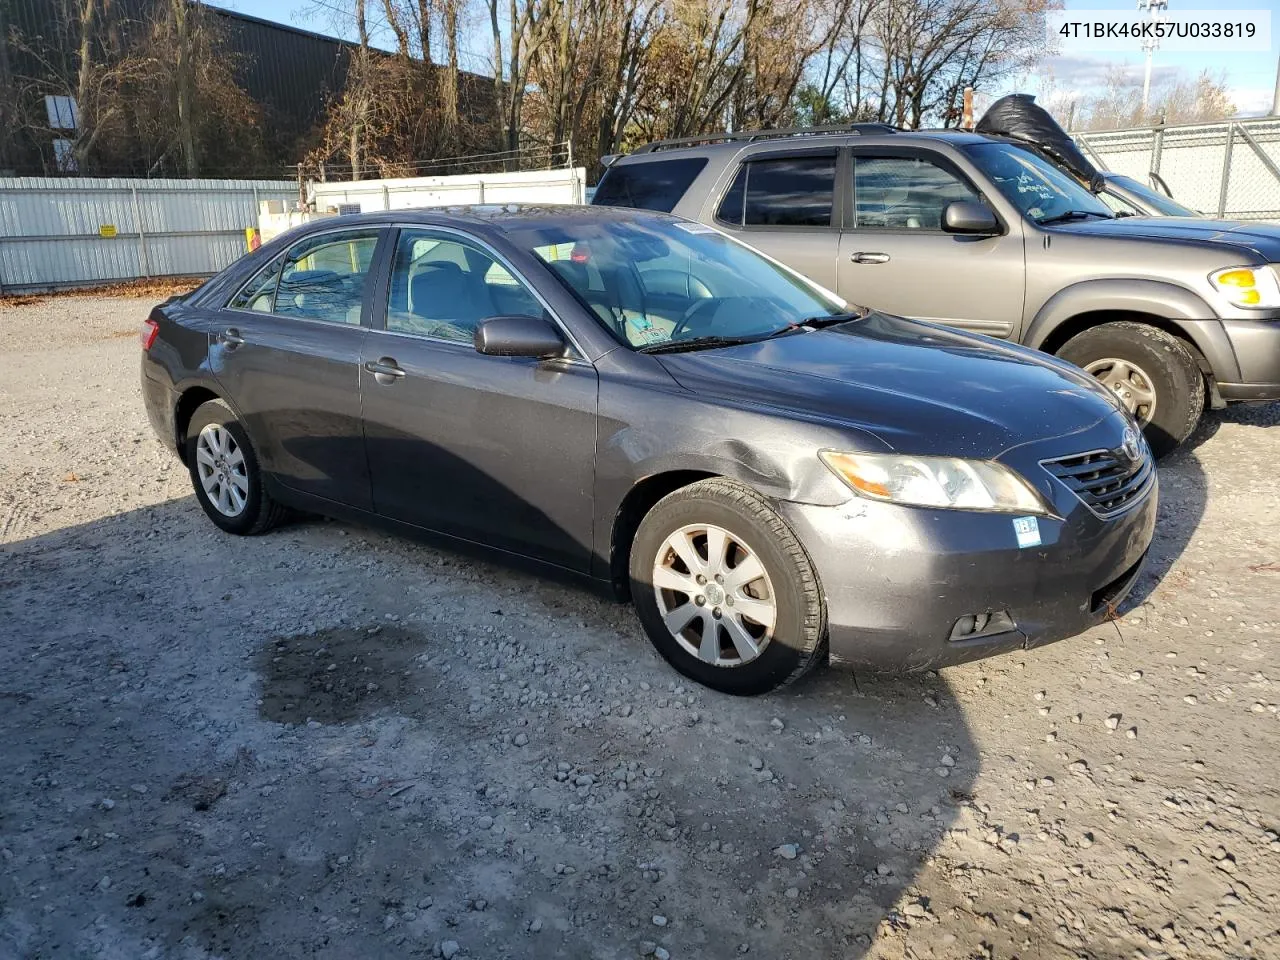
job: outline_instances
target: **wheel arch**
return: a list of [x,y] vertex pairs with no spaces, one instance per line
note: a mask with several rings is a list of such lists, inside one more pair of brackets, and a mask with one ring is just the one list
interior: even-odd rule
[[1149,280],[1104,279],[1081,282],[1064,288],[1048,300],[1032,320],[1023,339],[1024,344],[1054,355],[1073,337],[1086,330],[1109,322],[1124,321],[1144,323],[1162,330],[1177,338],[1190,350],[1214,394],[1213,384],[1218,380],[1233,382],[1239,377],[1239,366],[1229,340],[1213,309],[1195,292],[1168,282]]
[[694,469],[678,469],[657,473],[638,480],[626,493],[614,515],[610,539],[609,572],[612,589],[617,599],[630,600],[629,569],[632,545],[641,522],[656,503],[675,491],[703,480],[723,476],[710,471]]
[[181,461],[186,464],[186,449],[187,429],[196,410],[205,403],[211,400],[221,400],[227,402],[225,397],[210,388],[205,384],[194,384],[183,390],[179,396],[174,413],[174,441],[177,453]]

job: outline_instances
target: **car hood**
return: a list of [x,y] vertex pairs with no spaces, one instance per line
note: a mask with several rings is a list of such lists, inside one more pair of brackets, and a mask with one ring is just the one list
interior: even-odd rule
[[1082,221],[1053,226],[1053,230],[1077,235],[1207,243],[1242,247],[1255,253],[1266,262],[1280,262],[1280,226],[1265,223],[1185,217],[1125,217],[1123,218]]
[[1082,431],[1119,409],[1092,378],[1070,365],[1022,347],[925,323],[872,312],[865,318],[818,331],[791,334],[756,343],[694,352],[657,355],[667,371],[684,387],[696,393],[741,404],[772,407],[874,434],[891,448],[914,453],[991,458],[1015,445]]

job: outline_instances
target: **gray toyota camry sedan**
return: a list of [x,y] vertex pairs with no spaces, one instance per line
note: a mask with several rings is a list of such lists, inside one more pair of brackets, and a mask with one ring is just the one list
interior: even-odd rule
[[1136,579],[1154,532],[1157,480],[1150,453],[1128,414],[1092,377],[1050,356],[983,337],[859,309],[711,227],[659,214],[594,207],[533,208],[505,206],[338,217],[293,230],[236,263],[191,294],[156,307],[142,329],[142,388],[152,425],[190,471],[196,498],[214,524],[232,534],[262,534],[294,509],[379,524],[479,548],[579,577],[632,604],[655,648],[681,673],[723,692],[754,695],[795,679],[824,660],[884,671],[935,667],[1066,638],[1106,618]]

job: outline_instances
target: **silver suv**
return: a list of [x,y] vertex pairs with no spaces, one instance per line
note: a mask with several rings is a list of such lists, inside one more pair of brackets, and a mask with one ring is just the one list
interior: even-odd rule
[[1075,362],[1108,385],[1142,424],[1156,453],[1167,453],[1192,432],[1206,404],[1217,408],[1229,401],[1280,399],[1280,226],[1176,217],[1121,217],[1057,166],[1011,139],[953,131],[903,132],[879,123],[841,128],[725,134],[651,144],[630,155],[610,159],[592,203],[666,211],[716,226],[856,303],[1027,344]]

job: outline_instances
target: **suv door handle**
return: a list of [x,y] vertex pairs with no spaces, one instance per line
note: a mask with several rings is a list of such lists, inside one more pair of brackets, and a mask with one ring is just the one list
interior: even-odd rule
[[862,264],[882,264],[890,261],[890,254],[879,252],[854,252],[850,258],[853,263]]
[[245,343],[244,339],[240,334],[237,328],[232,327],[224,331],[221,336],[221,340],[228,349],[233,349]]
[[374,375],[374,379],[380,384],[388,385],[406,376],[406,371],[399,367],[395,360],[389,357],[383,357],[376,361],[367,361],[364,365],[366,370]]

